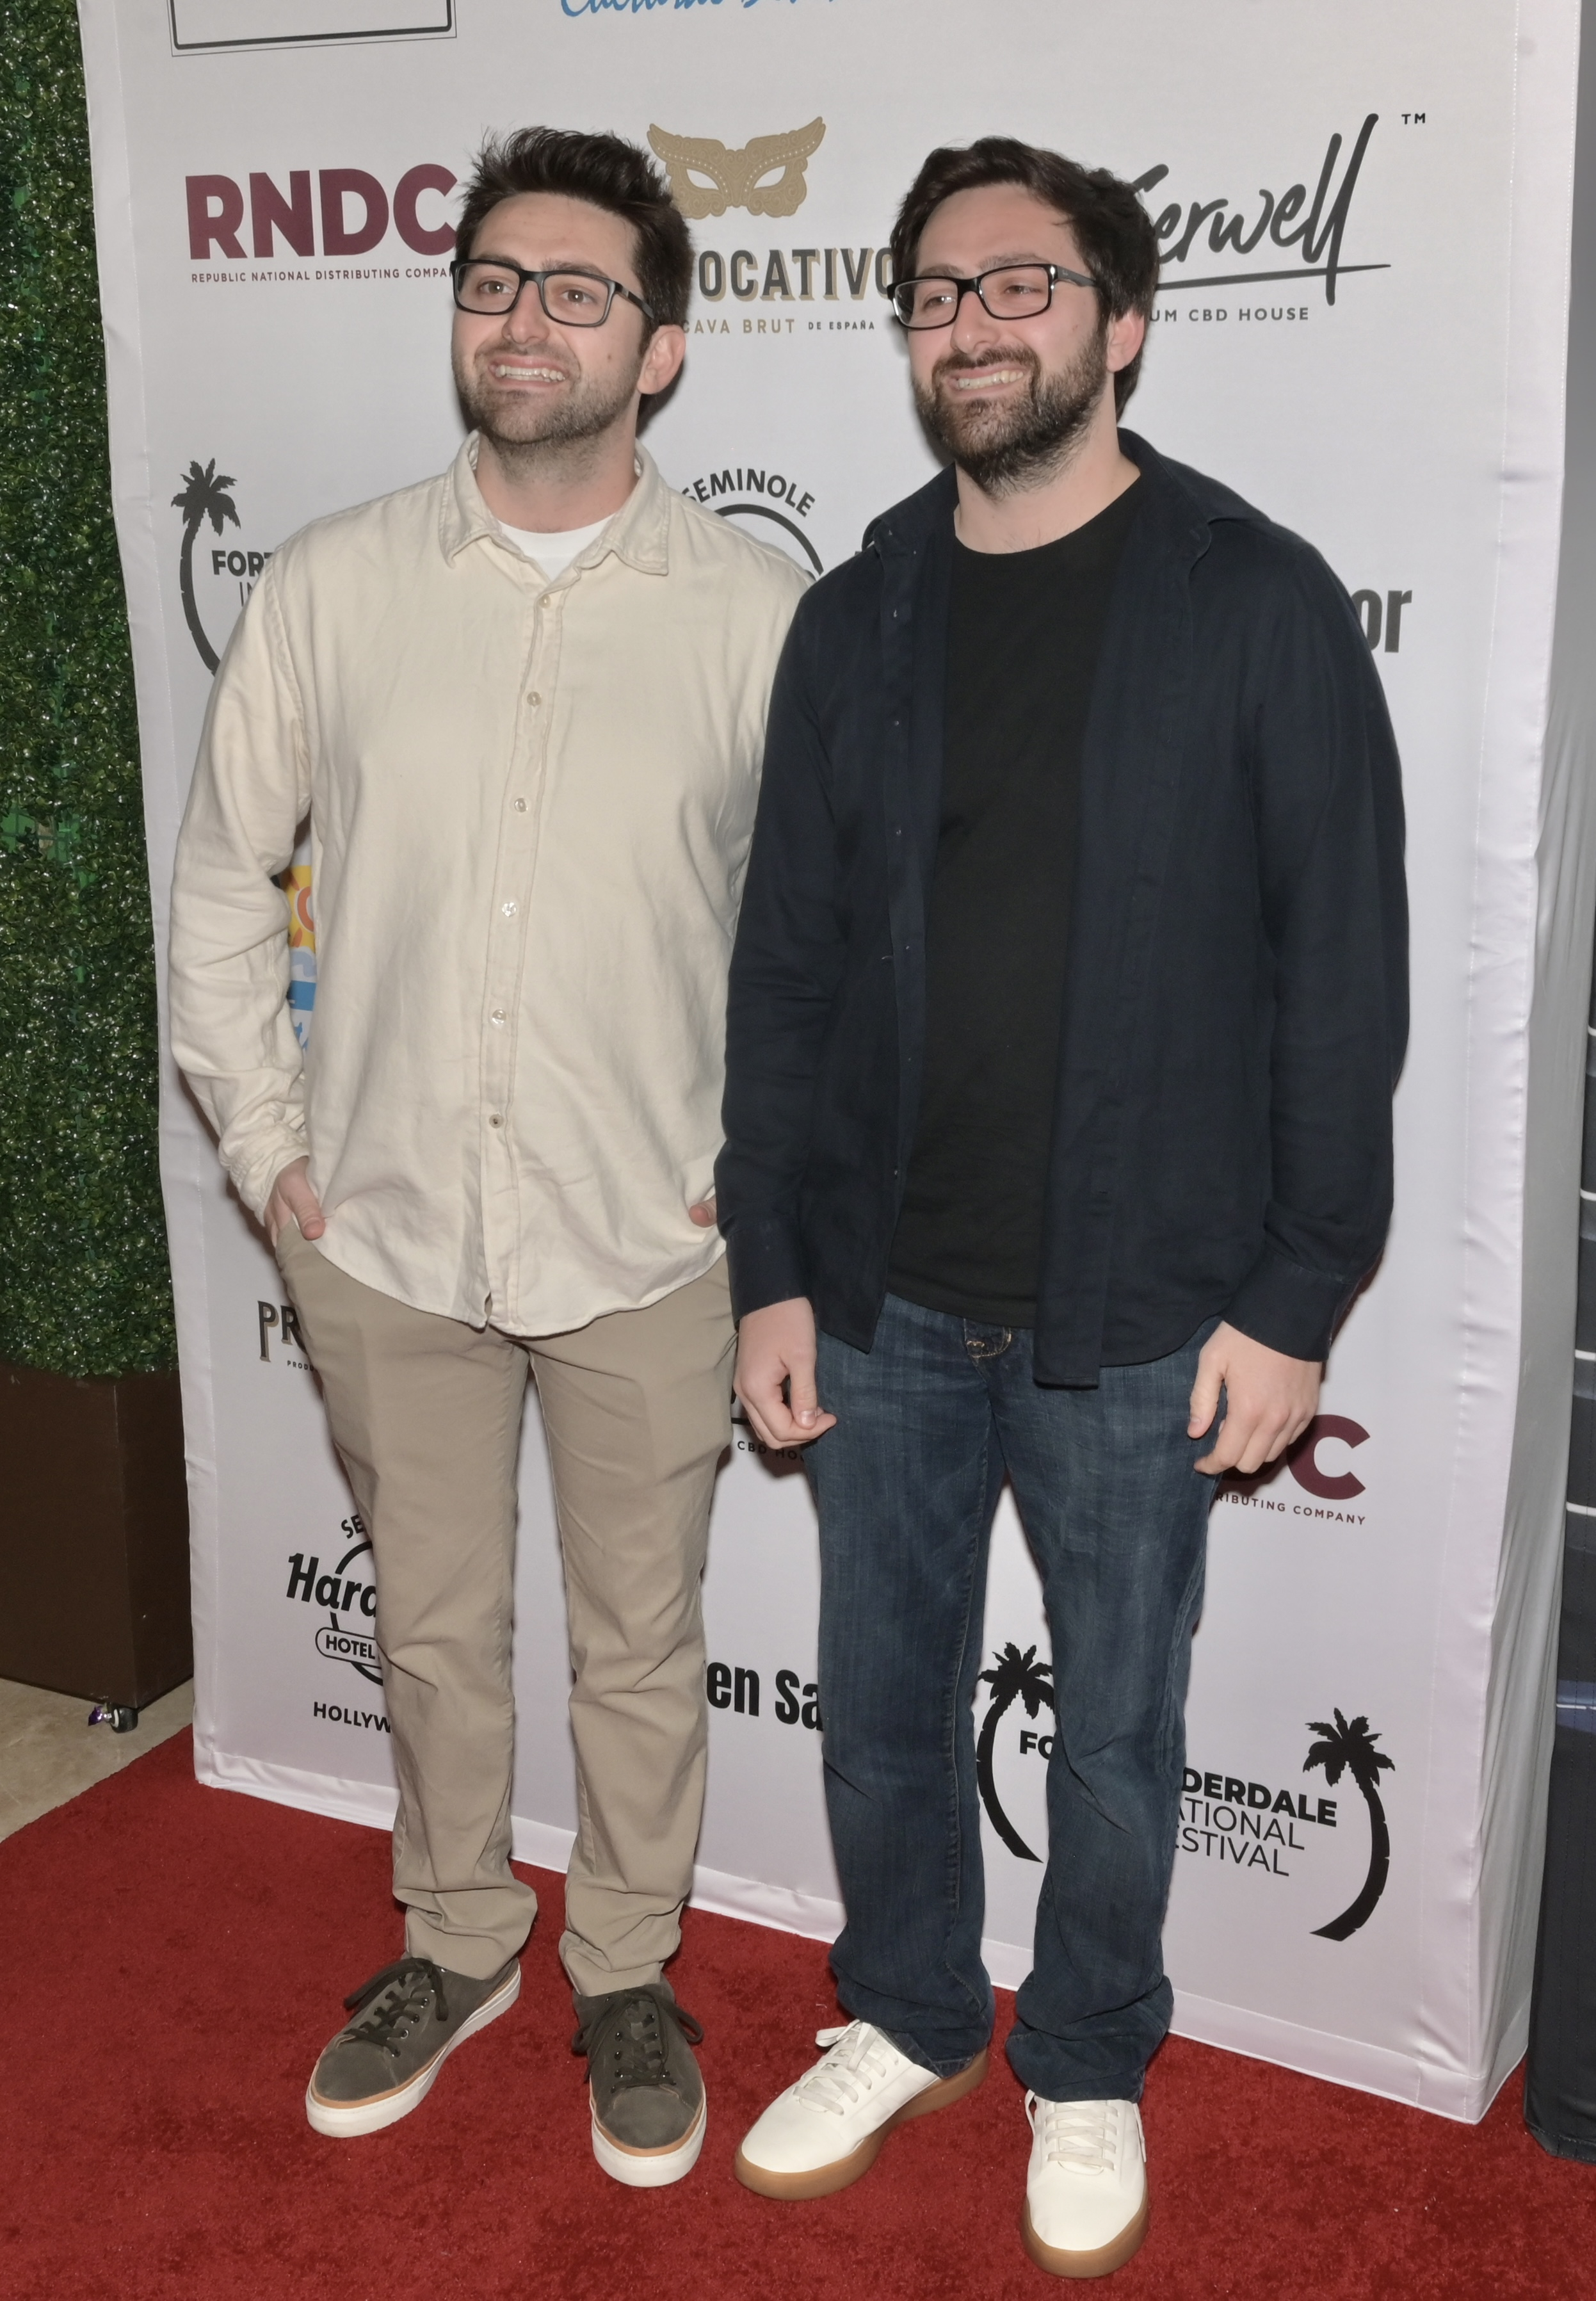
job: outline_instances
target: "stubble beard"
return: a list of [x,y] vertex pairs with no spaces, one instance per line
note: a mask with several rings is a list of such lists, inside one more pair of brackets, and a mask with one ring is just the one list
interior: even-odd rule
[[[641,353],[631,372],[619,372],[605,385],[576,374],[569,389],[554,401],[496,390],[482,382],[475,362],[469,368],[457,361],[454,373],[457,394],[468,423],[489,443],[505,468],[518,473],[581,460],[582,453],[623,421],[633,402],[641,365]],[[572,373],[564,361],[548,363]],[[534,364],[531,355],[518,355],[528,364]]]
[[[977,361],[955,353],[938,362],[927,383],[915,385],[915,404],[925,426],[973,483],[988,495],[1005,498],[1055,478],[1072,458],[1099,403],[1107,377],[1106,327],[1100,327],[1066,368],[1046,374],[1036,354],[1027,347]],[[961,400],[942,390],[943,380],[951,373],[969,373],[989,366],[1021,366],[1028,372],[1028,390],[1007,405]]]

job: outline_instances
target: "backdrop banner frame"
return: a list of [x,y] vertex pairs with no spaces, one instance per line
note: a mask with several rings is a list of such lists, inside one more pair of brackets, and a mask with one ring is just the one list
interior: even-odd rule
[[[1309,537],[1348,585],[1384,682],[1405,762],[1414,916],[1414,1034],[1398,1105],[1398,1207],[1388,1252],[1334,1347],[1318,1421],[1287,1464],[1219,1494],[1189,1711],[1189,1760],[1166,1949],[1183,2034],[1473,2121],[1524,2050],[1534,1925],[1574,1319],[1581,1063],[1596,875],[1583,742],[1591,650],[1558,624],[1567,425],[1593,384],[1583,337],[1570,398],[1569,272],[1581,79],[1579,0],[1481,0],[1464,43],[1442,0],[1367,0],[1277,21],[1242,1],[1126,0],[1109,21],[1074,0],[476,0],[395,11],[289,0],[82,0],[116,514],[133,637],[157,946],[164,953],[171,854],[214,661],[269,552],[308,520],[442,469],[460,438],[447,364],[449,199],[481,132],[535,119],[615,128],[661,153],[699,249],[686,376],[647,437],[669,481],[816,571],[852,551],[867,520],[931,472],[887,308],[885,243],[897,202],[929,146],[1000,129],[1117,169],[1143,190],[1166,258],[1133,427]],[[392,1770],[369,1629],[370,1560],[280,1280],[168,1058],[161,1113],[194,1520],[196,1768],[205,1782],[377,1826],[392,1818]],[[696,1890],[705,1905],[824,1939],[840,1921],[820,1788],[814,1519],[799,1463],[765,1455],[741,1424],[715,1500],[706,1602],[712,1661],[710,1787]],[[981,1712],[990,1970],[1009,1987],[1027,1970],[1050,1709],[1047,1637],[1034,1570],[1007,1497],[994,1535]],[[526,1417],[517,1586],[515,1851],[558,1866],[574,1828],[563,1602],[541,1428]],[[313,890],[290,886],[295,1015],[313,1031]],[[1366,1918],[1337,1933],[1367,1878],[1380,1888]]]

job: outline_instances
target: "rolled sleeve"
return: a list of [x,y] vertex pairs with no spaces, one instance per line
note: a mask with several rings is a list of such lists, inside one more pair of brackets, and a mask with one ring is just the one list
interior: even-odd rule
[[840,927],[834,824],[827,791],[824,747],[809,700],[805,636],[812,620],[805,605],[798,612],[777,671],[770,707],[763,781],[729,987],[726,1090],[723,1110],[725,1142],[714,1171],[721,1226],[727,1241],[733,1307],[737,1316],[811,1292],[798,1217],[818,1067],[846,951]]
[[236,627],[215,680],[178,846],[172,890],[170,959],[171,1026],[173,1055],[217,1134],[221,1161],[249,1209],[259,1216],[283,1167],[307,1152],[303,1056],[287,1003],[289,976],[287,903],[276,879],[289,861],[310,803],[308,757],[302,713],[280,620],[273,566],[266,568]]
[[1391,1096],[1408,1037],[1407,916],[1403,873],[1403,813],[1397,753],[1381,685],[1346,596],[1316,554],[1301,546],[1291,581],[1280,585],[1259,657],[1265,665],[1252,729],[1251,760],[1264,924],[1274,960],[1274,1017],[1270,1087],[1271,1184],[1261,1251],[1225,1312],[1230,1324],[1268,1346],[1305,1360],[1324,1358],[1338,1322],[1383,1248],[1392,1200]]

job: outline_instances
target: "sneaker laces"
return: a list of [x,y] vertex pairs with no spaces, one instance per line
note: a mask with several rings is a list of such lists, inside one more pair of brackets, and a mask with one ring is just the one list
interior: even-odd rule
[[407,2036],[412,2020],[419,2020],[431,2004],[441,2025],[449,2021],[443,1970],[430,1959],[407,1956],[386,1967],[344,2000],[345,2009],[356,2016],[344,2034],[374,2045],[397,2058],[400,2042]]
[[1050,2102],[1028,2092],[1025,2098],[1026,2115],[1040,2146],[1044,2162],[1055,2163],[1070,2171],[1087,2174],[1111,2173],[1117,2170],[1119,2124],[1116,2104],[1109,2101]]
[[895,2061],[901,2059],[884,2035],[867,2022],[855,2021],[842,2028],[824,2029],[816,2033],[815,2044],[826,2050],[822,2060],[796,2081],[792,2094],[806,2105],[828,2114],[843,2115],[854,2108],[892,2071]]
[[[661,2001],[647,1989],[624,1993],[618,2004],[609,2003],[587,2024],[578,2028],[572,2040],[572,2051],[588,2054],[591,2074],[596,2048],[602,2047],[607,2059],[604,2083],[613,2093],[633,2088],[658,2086],[665,2076],[668,2053]],[[691,2045],[703,2043],[702,2025],[684,2009],[673,2004],[667,2010]]]

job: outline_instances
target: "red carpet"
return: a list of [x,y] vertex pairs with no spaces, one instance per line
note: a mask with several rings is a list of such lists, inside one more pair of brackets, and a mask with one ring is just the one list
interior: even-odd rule
[[[801,2067],[810,2031],[836,2016],[819,1945],[691,1912],[675,1984],[704,2024],[711,2129],[695,2176],[666,2192],[623,2192],[599,2172],[589,2154],[581,2063],[569,2054],[570,2003],[556,1962],[560,1881],[538,1874],[541,1905],[519,2006],[452,2063],[422,2111],[388,2133],[345,2144],[313,2136],[300,2108],[308,2069],[336,2022],[338,1997],[398,1950],[383,1837],[196,1786],[185,1736],[0,1845],[0,1901],[8,1919],[0,2071],[0,2292],[6,2301],[780,2301],[818,2295],[856,2301],[999,2301],[1072,2290],[1030,2267],[1017,2240],[1026,2141],[1019,2090],[1001,2065],[971,2104],[903,2129],[866,2180],[835,2198],[785,2207],[744,2193],[731,2172],[736,2140],[771,2092]],[[1151,2072],[1145,2111],[1155,2182],[1152,2232],[1139,2258],[1101,2289],[1126,2301],[1219,2296],[1339,2301],[1392,2296],[1569,2301],[1596,2293],[1596,2170],[1549,2160],[1522,2129],[1517,2079],[1475,2129],[1173,2039]]]

